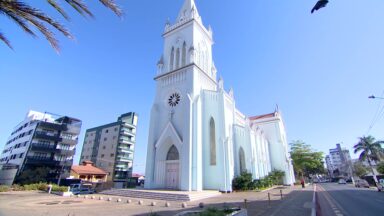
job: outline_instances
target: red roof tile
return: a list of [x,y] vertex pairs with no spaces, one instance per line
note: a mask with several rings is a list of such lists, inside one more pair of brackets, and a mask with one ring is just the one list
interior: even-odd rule
[[275,113],[270,113],[268,114],[261,115],[250,117],[248,118],[251,120],[255,120],[267,118],[275,117]]
[[82,165],[72,166],[71,169],[73,171],[80,175],[85,174],[102,175],[108,175],[106,174],[108,173],[103,170],[92,165],[93,163],[90,161],[84,161],[83,164],[85,165]]

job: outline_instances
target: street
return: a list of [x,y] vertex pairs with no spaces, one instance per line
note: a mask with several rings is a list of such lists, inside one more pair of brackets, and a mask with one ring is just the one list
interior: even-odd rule
[[384,193],[382,192],[379,193],[375,188],[355,188],[352,184],[343,185],[335,183],[326,183],[322,184],[317,184],[317,215],[324,216],[369,216],[376,216],[384,214]]

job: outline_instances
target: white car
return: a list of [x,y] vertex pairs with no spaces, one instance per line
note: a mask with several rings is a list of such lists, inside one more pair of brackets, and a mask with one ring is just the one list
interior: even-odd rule
[[343,179],[339,179],[338,184],[346,184],[346,181]]

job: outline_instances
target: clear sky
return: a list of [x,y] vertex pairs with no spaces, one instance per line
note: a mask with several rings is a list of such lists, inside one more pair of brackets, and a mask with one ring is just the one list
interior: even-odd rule
[[[384,0],[359,1],[352,0],[331,0],[328,6],[311,15],[310,10],[317,0],[293,0],[289,1],[273,0],[244,0],[234,1],[212,0],[196,0],[197,7],[205,25],[211,25],[214,33],[213,55],[219,76],[223,77],[226,90],[233,86],[237,108],[248,116],[273,112],[277,103],[283,113],[289,142],[293,140],[302,140],[319,150],[327,153],[329,148],[334,148],[337,142],[351,150],[358,137],[366,135],[376,111],[384,105],[384,100],[369,100],[368,96],[372,94],[379,96],[384,92],[384,41],[383,14]],[[88,0],[96,16],[96,20],[86,19],[71,11],[72,21],[64,23],[76,37],[75,41],[66,39],[57,33],[62,49],[58,55],[41,36],[35,39],[27,35],[5,16],[0,16],[1,31],[8,36],[14,47],[14,52],[0,42],[0,148],[2,149],[13,128],[21,121],[30,109],[72,116],[82,120],[83,124],[75,162],[78,162],[86,129],[115,121],[120,114],[132,111],[139,113],[139,121],[134,166],[134,172],[144,172],[150,110],[155,92],[156,63],[162,54],[163,42],[161,35],[168,16],[173,24],[184,0],[162,0],[118,1],[125,10],[124,19],[119,19],[95,1]],[[384,139],[384,119],[383,115],[368,133],[379,139]],[[40,7],[59,18],[43,1],[33,1],[33,5]]]

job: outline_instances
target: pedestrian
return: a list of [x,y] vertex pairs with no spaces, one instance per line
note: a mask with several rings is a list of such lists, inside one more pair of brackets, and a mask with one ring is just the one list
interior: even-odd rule
[[303,177],[301,180],[302,189],[303,188],[305,188],[305,182]]

